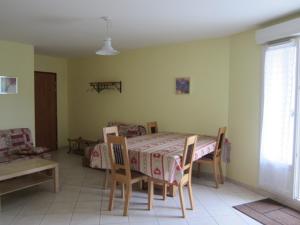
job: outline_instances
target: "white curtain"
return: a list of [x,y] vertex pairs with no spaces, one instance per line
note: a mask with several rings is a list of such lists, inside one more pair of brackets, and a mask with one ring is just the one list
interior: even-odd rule
[[270,46],[265,50],[264,61],[264,75],[262,124],[260,154],[260,170],[259,183],[261,187],[270,192],[283,195],[289,197],[293,197],[293,166],[294,144],[295,112],[296,82],[296,70],[297,48],[295,43],[291,41],[287,43],[274,46]]

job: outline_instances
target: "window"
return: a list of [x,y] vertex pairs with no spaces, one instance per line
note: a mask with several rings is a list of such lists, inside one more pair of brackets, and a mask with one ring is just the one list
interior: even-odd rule
[[298,138],[295,136],[296,118],[297,113],[296,108],[297,90],[296,92],[297,76],[297,55],[298,43],[294,40],[265,47],[264,54],[264,68],[263,91],[262,117],[260,155],[260,170],[259,185],[268,191],[293,198],[294,188],[294,170],[295,140]]

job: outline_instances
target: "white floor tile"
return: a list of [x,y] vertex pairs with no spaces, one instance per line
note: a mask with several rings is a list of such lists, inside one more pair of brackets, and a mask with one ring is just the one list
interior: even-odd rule
[[12,225],[39,225],[41,222],[44,216],[45,215],[28,215],[26,216],[22,216],[17,218],[13,221]]
[[216,216],[213,218],[217,221],[218,225],[248,225],[247,222],[242,219],[242,218],[237,215],[224,215],[220,216]]
[[71,220],[72,214],[46,214],[41,223],[41,225],[69,225]]
[[13,221],[16,216],[16,214],[13,214],[9,212],[1,212],[0,215],[0,225],[10,225]]
[[143,210],[131,210],[129,214],[129,222],[132,223],[137,223],[139,222],[144,224],[146,222],[148,223],[153,222],[157,222],[157,220],[156,216],[153,211]]
[[51,204],[47,212],[47,214],[72,214],[73,211],[75,206],[75,202],[55,202]]
[[169,224],[176,225],[189,225],[187,221],[183,220],[179,221],[181,220],[177,220],[175,221],[159,221],[159,225],[171,225]]
[[195,218],[189,219],[187,220],[189,225],[217,225],[216,221],[211,217],[205,217],[201,218]]
[[[156,221],[153,221],[149,222],[143,222],[142,225],[158,225],[160,224]],[[130,222],[130,225],[141,225],[141,222]],[[123,224],[118,224],[121,225]]]
[[[258,200],[263,197],[240,186],[227,182],[218,189],[215,188],[212,179],[206,180],[206,178],[193,178],[193,191],[195,203],[195,210],[186,210],[186,218],[183,220],[178,197],[172,198],[168,197],[166,201],[163,201],[160,195],[155,195],[152,210],[147,211],[147,194],[143,192],[134,191],[130,202],[128,218],[123,216],[124,201],[120,196],[120,189],[117,190],[114,200],[114,208],[112,212],[108,211],[108,206],[109,190],[103,190],[103,185],[105,172],[104,171],[81,167],[81,157],[74,154],[66,154],[66,149],[60,151],[53,156],[60,162],[60,177],[61,185],[59,193],[53,193],[51,187],[47,184],[17,192],[8,195],[3,198],[3,212],[0,212],[0,225],[115,225],[206,225],[258,225],[259,223],[245,215],[233,209],[232,206]],[[188,197],[186,192],[185,197],[186,207],[189,207]]]
[[238,215],[249,225],[260,225],[262,224],[257,221],[238,211],[235,212],[237,212],[237,216]]
[[84,212],[74,213],[72,217],[70,225],[79,225],[84,223],[87,224],[99,224],[100,222],[100,210],[97,214],[97,212]]

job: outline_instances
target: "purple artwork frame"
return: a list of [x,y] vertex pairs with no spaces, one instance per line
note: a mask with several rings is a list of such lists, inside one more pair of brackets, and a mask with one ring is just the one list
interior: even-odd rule
[[176,94],[190,94],[190,78],[184,77],[186,78],[176,78]]

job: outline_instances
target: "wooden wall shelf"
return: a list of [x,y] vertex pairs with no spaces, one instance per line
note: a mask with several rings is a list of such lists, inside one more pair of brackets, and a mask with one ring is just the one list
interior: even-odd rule
[[92,82],[91,81],[90,86],[99,93],[104,90],[116,89],[117,90],[121,93],[122,91],[122,82],[120,81],[116,82]]

